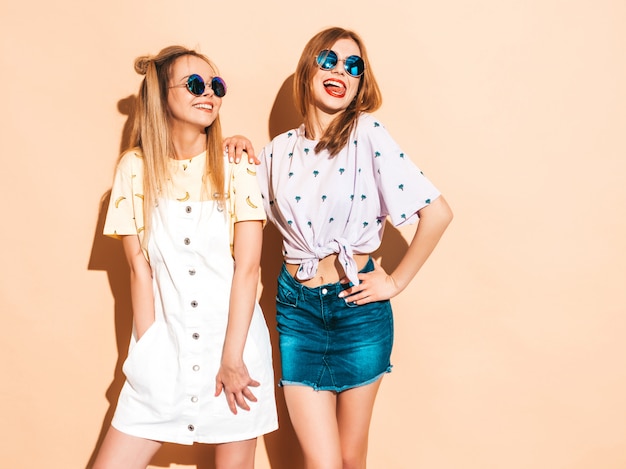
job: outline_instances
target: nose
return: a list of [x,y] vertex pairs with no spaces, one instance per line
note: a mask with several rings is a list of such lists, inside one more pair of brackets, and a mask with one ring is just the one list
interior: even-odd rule
[[332,72],[340,74],[345,75],[346,71],[345,70],[345,59],[338,59],[336,64],[334,68],[333,67]]

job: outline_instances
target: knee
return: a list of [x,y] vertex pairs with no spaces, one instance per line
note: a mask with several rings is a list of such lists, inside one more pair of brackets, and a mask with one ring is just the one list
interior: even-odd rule
[[342,469],[366,469],[366,455],[354,455],[352,456],[344,456],[342,462]]

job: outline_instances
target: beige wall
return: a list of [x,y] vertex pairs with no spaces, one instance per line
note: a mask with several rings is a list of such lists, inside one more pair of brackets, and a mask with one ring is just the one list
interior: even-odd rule
[[[394,300],[397,330],[393,373],[384,379],[372,424],[369,465],[373,469],[619,469],[626,467],[626,247],[626,138],[626,4],[621,0],[502,0],[297,2],[234,0],[220,2],[123,0],[96,3],[72,0],[21,2],[4,0],[0,6],[1,173],[0,296],[0,466],[8,468],[80,469],[88,463],[121,385],[120,363],[124,357],[130,325],[126,271],[119,244],[101,237],[101,200],[110,188],[114,165],[125,136],[127,110],[140,80],[132,69],[134,57],[176,42],[199,48],[216,61],[231,88],[221,111],[226,132],[249,135],[258,149],[290,121],[283,92],[306,40],[321,28],[336,24],[357,29],[366,41],[386,101],[378,117],[446,195],[457,216],[433,257],[408,289]],[[299,469],[298,452],[285,413],[281,412],[282,429],[259,446],[257,468]],[[168,446],[156,458],[154,467],[212,468],[205,449]],[[264,259],[262,302],[270,325],[276,238],[270,229]],[[408,233],[389,229],[382,262],[392,266]]]

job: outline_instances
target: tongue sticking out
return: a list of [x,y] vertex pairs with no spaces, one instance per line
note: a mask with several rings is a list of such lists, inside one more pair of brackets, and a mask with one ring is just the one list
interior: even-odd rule
[[325,91],[331,96],[340,98],[345,96],[346,90],[345,85],[341,81],[335,80],[328,80],[324,82]]

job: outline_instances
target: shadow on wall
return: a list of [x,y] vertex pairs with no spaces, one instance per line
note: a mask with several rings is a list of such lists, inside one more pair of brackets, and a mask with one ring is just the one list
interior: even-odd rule
[[278,93],[271,111],[268,126],[270,140],[274,138],[280,134],[297,127],[302,123],[302,116],[296,108],[293,98],[293,91],[294,75],[292,74],[285,80]]
[[[122,366],[127,356],[128,348],[132,331],[132,314],[129,279],[130,275],[128,266],[120,241],[103,235],[103,229],[110,198],[110,189],[101,198],[99,209],[98,219],[88,266],[88,270],[105,271],[107,276],[114,300],[114,320],[118,357],[113,372],[113,380],[105,392],[109,407],[104,416],[99,436],[86,467],[91,467],[112,419],[115,409],[118,397],[125,380],[122,370]],[[120,153],[129,146],[134,106],[136,96],[132,95],[118,102],[118,109],[120,113],[127,116],[120,141]]]
[[102,234],[107,209],[110,197],[110,190],[101,199],[97,225],[89,263],[88,270],[106,271],[110,287],[114,300],[114,320],[118,358],[113,371],[113,380],[104,394],[109,403],[109,407],[105,415],[96,446],[86,467],[91,467],[97,450],[100,446],[113,416],[118,396],[124,383],[125,378],[122,372],[122,366],[127,354],[127,350],[132,330],[132,316],[129,281],[129,269],[123,251],[121,242]]
[[[129,270],[123,251],[121,242],[102,234],[111,192],[107,191],[100,201],[98,221],[92,247],[88,270],[106,271],[114,302],[114,319],[118,357],[113,370],[113,380],[105,392],[109,407],[103,419],[100,433],[86,467],[90,468],[112,420],[118,397],[125,380],[122,370],[132,332],[132,314],[129,281]],[[264,236],[261,263],[261,280],[263,287],[260,303],[265,315],[271,337],[276,383],[281,376],[279,350],[275,314],[276,281],[283,261],[280,235],[275,227],[269,223],[264,230]],[[276,394],[280,429],[263,437],[271,469],[303,469],[303,460],[301,451],[289,419],[282,389],[277,387]],[[175,465],[194,466],[198,469],[214,469],[214,446],[198,444],[191,446],[164,444],[151,462],[151,466],[167,468]],[[295,128],[301,123],[302,117],[294,106],[292,94],[293,80],[293,74],[285,80],[278,93],[269,118],[269,136],[273,138],[283,132]],[[407,243],[397,229],[387,224],[383,245],[372,255],[380,260],[385,270],[392,271],[396,267],[407,247]],[[136,97],[131,95],[119,101],[118,110],[127,117],[120,141],[120,154],[129,147],[133,118],[133,113]]]
[[[281,370],[277,327],[275,312],[276,282],[283,262],[282,251],[282,240],[278,231],[271,223],[267,223],[263,235],[263,244],[261,262],[261,281],[263,289],[259,302],[264,313],[269,330],[272,346],[275,381],[277,384],[281,376]],[[302,454],[294,431],[290,422],[282,388],[276,386],[276,396],[279,424],[278,430],[264,437],[268,457],[272,469],[302,469],[304,465]],[[269,117],[268,127],[270,140],[282,133],[297,127],[302,121],[302,117],[295,108],[293,101],[293,74],[286,79],[278,92]]]

